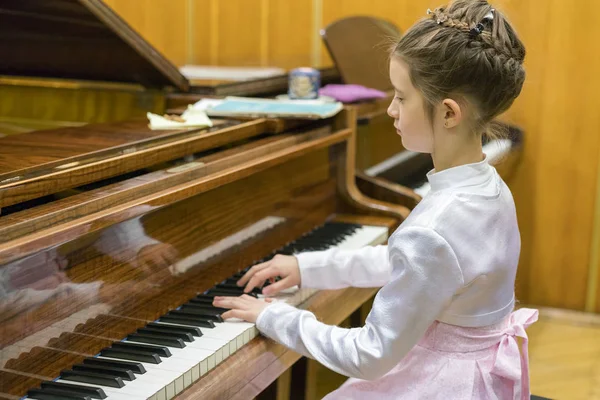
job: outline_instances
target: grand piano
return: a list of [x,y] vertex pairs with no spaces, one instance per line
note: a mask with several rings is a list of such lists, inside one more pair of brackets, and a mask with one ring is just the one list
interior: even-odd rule
[[[358,191],[354,181],[356,110],[350,106],[333,119],[298,125],[291,120],[214,120],[214,127],[205,130],[151,131],[145,119],[24,133],[0,139],[0,239],[0,340],[0,398],[65,399],[98,398],[118,399],[223,398],[250,398],[257,395],[295,362],[299,355],[259,336],[252,324],[221,320],[221,310],[211,307],[212,295],[240,293],[233,283],[248,267],[275,254],[339,246],[347,249],[385,242],[389,234],[408,214],[408,208],[371,199]],[[375,288],[317,292],[302,288],[283,295],[280,300],[313,310],[323,321],[338,324],[374,294]]]
[[[349,248],[382,243],[420,198],[394,181],[383,185],[377,179],[362,183],[356,179],[357,121],[386,109],[379,102],[350,106],[333,119],[317,122],[264,119],[244,120],[214,120],[214,127],[205,130],[151,131],[145,118],[126,119],[146,111],[164,112],[170,91],[178,95],[186,91],[165,63],[138,59],[148,45],[106,29],[107,21],[118,21],[99,0],[57,0],[50,2],[7,2],[0,6],[1,55],[3,80],[2,97],[28,104],[22,89],[40,84],[57,108],[15,107],[32,113],[7,118],[13,134],[0,138],[0,337],[0,398],[64,399],[81,398],[137,399],[250,398],[258,395],[299,359],[299,355],[259,336],[251,324],[220,320],[220,311],[209,306],[211,295],[240,293],[231,283],[248,267],[273,255],[334,246]],[[312,310],[324,323],[340,323],[372,296],[377,289],[351,289],[315,292],[302,289],[286,294],[279,299]],[[107,110],[93,101],[85,113],[73,112],[79,120],[56,122],[54,111],[66,106],[51,95],[65,92],[70,104],[77,104],[82,89],[120,92],[123,84],[134,91],[134,96],[120,104],[139,106],[134,114],[126,110],[97,119],[87,117]],[[110,46],[110,59],[93,58],[102,51],[89,52],[89,43]],[[60,52],[60,41],[43,34],[54,29],[70,44],[70,53]],[[90,57],[55,57],[82,51]],[[149,102],[146,92],[159,96],[157,103]],[[32,53],[41,55],[45,63],[30,59]],[[99,121],[124,120],[119,122],[84,124]],[[20,53],[14,49],[36,50]]]

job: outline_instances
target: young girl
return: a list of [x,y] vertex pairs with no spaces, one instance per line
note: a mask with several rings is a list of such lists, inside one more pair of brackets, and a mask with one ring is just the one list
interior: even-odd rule
[[[346,329],[320,323],[312,313],[278,302],[265,303],[247,296],[236,298],[215,298],[214,305],[231,309],[224,317],[237,317],[254,322],[263,334],[351,379],[326,399],[529,399],[529,386],[526,327],[537,319],[537,310],[521,309],[515,312],[514,284],[520,250],[520,237],[513,198],[508,188],[482,153],[482,135],[494,118],[509,108],[520,92],[525,78],[523,63],[525,48],[505,18],[484,0],[456,0],[446,7],[438,8],[408,30],[393,50],[390,65],[390,78],[396,94],[388,110],[405,149],[432,154],[434,169],[426,175],[432,189],[389,239],[387,246],[378,246],[349,251],[332,250],[277,257],[255,266],[238,282],[249,290],[276,276],[283,279],[265,288],[264,293],[268,296],[293,285],[322,289],[381,286],[363,328]],[[522,355],[516,339],[523,338]]]

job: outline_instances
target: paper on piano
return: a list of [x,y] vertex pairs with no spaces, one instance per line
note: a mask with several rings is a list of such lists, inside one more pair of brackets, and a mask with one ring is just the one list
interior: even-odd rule
[[210,108],[212,108],[223,103],[224,100],[220,99],[217,99],[205,98],[198,101],[192,105],[189,105],[188,108],[191,108],[195,110],[205,111]]
[[209,116],[236,117],[249,117],[258,118],[262,117],[275,118],[323,119],[332,117],[342,110],[343,104],[339,102],[329,103],[318,101],[305,101],[299,102],[292,100],[287,101],[267,99],[235,97],[226,97],[222,102],[211,107],[206,108],[206,112]]
[[180,129],[187,128],[198,128],[211,127],[213,126],[212,122],[208,117],[204,111],[192,108],[190,105],[188,108],[180,117],[181,121],[176,120],[148,112],[147,116],[149,120],[149,125],[150,129],[155,130]]
[[180,68],[180,71],[187,79],[222,80],[241,81],[272,77],[275,76],[285,75],[286,71],[284,69],[273,67],[225,67],[213,66],[191,65],[185,65]]

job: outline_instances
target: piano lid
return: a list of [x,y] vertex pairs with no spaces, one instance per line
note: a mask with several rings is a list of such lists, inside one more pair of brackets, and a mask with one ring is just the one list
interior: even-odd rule
[[147,42],[108,6],[101,0],[5,0],[0,5],[0,75],[5,75],[135,83],[148,87],[162,88],[166,86],[173,86],[182,91],[188,91],[189,82],[172,63]]

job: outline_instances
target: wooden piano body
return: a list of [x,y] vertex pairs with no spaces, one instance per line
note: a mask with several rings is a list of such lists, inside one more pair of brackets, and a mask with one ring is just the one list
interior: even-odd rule
[[[244,268],[267,256],[329,220],[383,227],[387,234],[410,212],[404,207],[371,199],[359,192],[354,183],[355,110],[350,107],[334,118],[295,129],[293,122],[276,120],[217,121],[211,130],[150,131],[143,120],[27,133],[1,138],[0,173],[0,297],[1,333],[0,398],[17,399],[43,383],[73,372],[70,368],[86,368],[84,360],[89,359]],[[198,365],[148,398],[168,398],[181,393],[181,398],[250,398],[257,395],[298,359],[299,355],[263,338],[252,339],[249,332],[212,361]],[[374,294],[375,288],[317,292],[300,305],[313,311],[324,321],[337,324]]]

